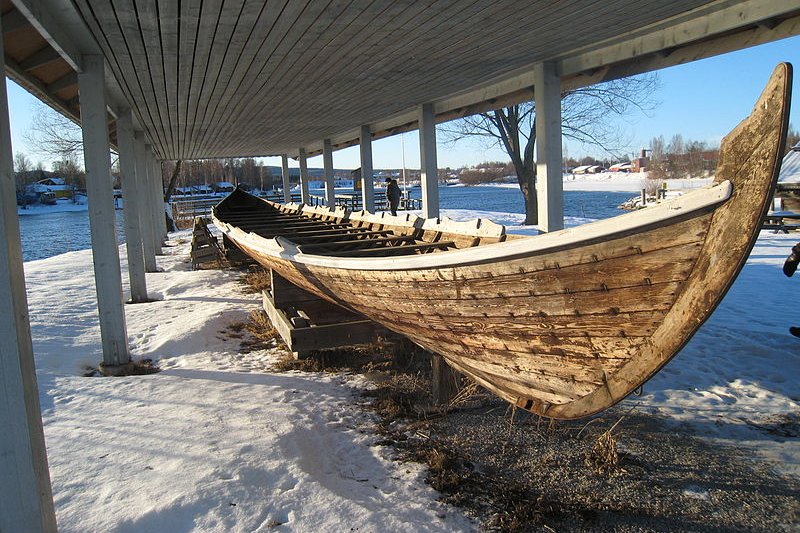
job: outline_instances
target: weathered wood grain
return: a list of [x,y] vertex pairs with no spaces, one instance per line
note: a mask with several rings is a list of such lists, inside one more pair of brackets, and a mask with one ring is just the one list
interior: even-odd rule
[[[661,209],[670,216],[655,216],[647,225],[625,228],[630,215],[618,217],[619,223],[595,227],[612,228],[607,235],[597,230],[588,241],[574,240],[563,246],[550,234],[547,247],[536,246],[538,237],[482,245],[475,249],[493,250],[479,261],[461,265],[438,261],[434,263],[450,266],[395,269],[372,266],[345,268],[304,258],[285,243],[275,247],[246,237],[237,229],[217,219],[221,227],[250,255],[302,289],[370,317],[446,358],[453,367],[514,404],[549,417],[575,418],[595,413],[624,398],[674,356],[712,312],[740,270],[752,246],[771,195],[787,126],[789,66],[780,66],[751,116],[724,140],[717,180],[730,180],[733,193],[722,203],[695,202],[688,194],[682,206],[696,206],[692,212],[666,203]],[[395,236],[409,233],[423,246],[444,242],[452,235],[464,238],[463,228],[409,218],[394,220],[371,220],[346,211],[302,210],[312,228],[319,224],[365,224],[363,231],[391,231]],[[521,242],[530,252],[504,256],[503,250],[511,246],[518,251]],[[252,204],[249,208],[298,213],[294,210]],[[369,248],[352,253],[370,254]]]

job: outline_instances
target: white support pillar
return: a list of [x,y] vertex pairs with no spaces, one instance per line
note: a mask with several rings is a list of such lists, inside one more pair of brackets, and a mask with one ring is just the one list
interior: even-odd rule
[[309,190],[309,179],[307,163],[307,156],[304,148],[300,148],[298,152],[299,154],[298,161],[299,159],[301,192],[301,202],[307,205],[311,205],[311,200]]
[[285,154],[281,156],[282,158],[282,182],[284,202],[287,204],[291,202],[291,195],[290,186],[289,171],[288,158]]
[[121,273],[115,224],[116,220],[113,197],[107,115],[104,90],[104,61],[101,55],[88,55],[83,57],[83,72],[78,74],[87,191],[94,267],[103,353],[103,367],[117,367],[130,363],[130,358],[127,343],[127,336],[121,280]]
[[[6,86],[4,81],[0,86],[0,317],[0,426],[3,430],[3,436],[0,440],[0,485],[2,492],[0,499],[0,531],[23,531],[35,533],[55,532],[57,528],[44,438],[29,321],[18,220],[16,206],[15,184]],[[4,66],[0,64],[0,79],[5,80]],[[4,55],[3,44],[0,39],[0,58]]]
[[162,236],[161,242],[165,242],[168,238],[168,227],[166,219],[166,205],[164,200],[165,190],[163,167],[163,162],[157,159],[154,153],[154,159],[153,159],[157,181],[156,191],[159,210],[160,232],[161,238]]
[[153,173],[156,178],[153,185],[154,189],[154,207],[156,211],[156,225],[158,240],[158,254],[162,253],[160,249],[162,244],[166,239],[168,234],[166,222],[164,199],[164,187],[162,163],[156,157],[154,152],[151,152],[151,163],[153,167]]
[[330,139],[324,139],[323,144],[323,161],[324,173],[326,206],[331,207],[335,207],[334,174],[332,147]]
[[142,239],[141,212],[142,200],[141,195],[142,191],[141,182],[136,173],[136,159],[133,126],[131,110],[126,108],[119,115],[117,121],[117,130],[120,166],[122,177],[122,185],[124,202],[123,206],[131,299],[132,303],[144,302],[148,300],[147,295],[144,258]]
[[435,117],[432,104],[424,104],[419,107],[419,131],[422,197],[423,218],[439,218],[438,168],[435,123]]
[[564,229],[562,159],[561,112],[561,99],[560,80],[553,63],[545,62],[534,66],[534,96],[536,112],[536,188],[538,203],[538,226],[541,231],[548,232]]
[[157,266],[155,256],[154,236],[153,224],[150,207],[150,185],[150,174],[146,159],[146,146],[144,142],[144,134],[138,130],[134,135],[136,162],[136,173],[141,186],[141,190],[140,221],[142,229],[142,238],[145,268],[145,272],[157,272]]
[[363,203],[363,209],[375,213],[374,198],[373,163],[372,152],[372,136],[369,126],[362,124],[360,132],[360,154],[361,176]]
[[148,170],[149,177],[147,197],[148,196],[148,216],[151,222],[151,238],[155,255],[163,255],[162,242],[161,227],[159,223],[159,214],[160,204],[157,198],[156,191],[161,178],[160,174],[157,174],[154,163],[154,158],[151,145],[145,144],[145,164]]

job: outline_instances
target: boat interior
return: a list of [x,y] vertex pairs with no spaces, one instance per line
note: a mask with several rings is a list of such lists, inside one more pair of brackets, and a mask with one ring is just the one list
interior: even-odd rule
[[215,217],[246,232],[266,238],[282,237],[293,242],[301,253],[339,257],[383,257],[428,254],[505,241],[518,236],[507,235],[504,226],[484,220],[457,222],[445,218],[433,223],[412,215],[393,216],[386,214],[375,215],[364,211],[352,213],[342,208],[331,210],[324,207],[312,207],[299,204],[278,204],[256,197],[238,189],[214,209]]

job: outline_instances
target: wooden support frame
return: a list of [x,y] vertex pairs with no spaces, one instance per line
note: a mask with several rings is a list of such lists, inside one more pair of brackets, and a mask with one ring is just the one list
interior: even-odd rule
[[424,253],[431,252],[437,250],[445,250],[451,247],[455,247],[454,241],[441,241],[432,243],[426,242],[402,246],[394,246],[353,250],[330,252],[326,253],[325,256],[338,257],[343,257],[357,255],[380,255],[384,253],[388,256],[393,255],[404,255],[411,251],[412,252],[418,251]]
[[388,246],[394,246],[394,243],[413,243],[417,241],[414,236],[393,236],[391,237],[384,237],[368,239],[360,239],[311,244],[304,244],[299,247],[301,252],[306,253],[323,253],[349,250],[363,250],[368,248]]
[[306,358],[312,351],[372,343],[386,330],[373,322],[353,312],[324,300],[292,284],[271,270],[271,290],[262,292],[263,307],[273,325],[296,359]]

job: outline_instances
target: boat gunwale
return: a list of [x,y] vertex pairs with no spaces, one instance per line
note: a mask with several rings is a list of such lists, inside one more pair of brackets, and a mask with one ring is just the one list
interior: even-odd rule
[[[303,253],[296,244],[288,238],[280,236],[268,238],[227,223],[217,218],[216,207],[212,213],[213,222],[234,241],[272,256],[298,264],[346,270],[396,271],[401,270],[421,270],[478,265],[561,251],[567,249],[610,240],[664,226],[707,213],[728,199],[732,193],[732,184],[727,180],[706,188],[695,190],[654,206],[602,220],[536,236],[524,237],[437,253],[378,257],[338,257]],[[274,207],[280,205],[263,200]]]

